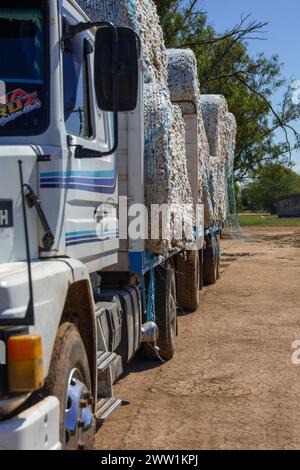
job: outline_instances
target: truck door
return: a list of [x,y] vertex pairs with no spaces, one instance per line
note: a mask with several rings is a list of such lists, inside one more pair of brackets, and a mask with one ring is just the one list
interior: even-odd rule
[[[119,247],[118,237],[117,208],[118,193],[116,155],[100,158],[76,158],[76,146],[82,146],[86,149],[101,151],[106,151],[111,148],[113,139],[112,130],[112,116],[98,109],[95,98],[93,80],[93,62],[94,42],[93,33],[85,32],[76,35],[65,42],[64,49],[62,53],[64,122],[68,141],[66,171],[58,177],[59,181],[66,189],[65,226],[66,254],[71,257],[79,259],[88,265],[90,272],[100,270],[117,262],[117,251]],[[86,20],[70,3],[66,2],[63,12],[63,29],[67,23],[72,24]]]

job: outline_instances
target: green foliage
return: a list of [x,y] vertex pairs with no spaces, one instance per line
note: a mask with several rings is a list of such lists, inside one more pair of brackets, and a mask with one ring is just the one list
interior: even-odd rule
[[273,214],[277,212],[277,204],[279,197],[300,192],[300,176],[292,170],[292,169],[277,163],[271,163],[257,171],[253,181],[242,189],[241,200],[242,204],[245,209],[256,211],[267,211]]
[[[242,19],[240,24],[227,33],[220,37],[209,23],[207,15],[199,9],[200,2],[196,0],[183,1],[177,0],[157,0],[156,2],[164,31],[167,47],[191,47],[194,51],[197,59],[200,85],[202,93],[210,93],[223,94],[227,99],[230,111],[235,115],[238,125],[238,130],[235,169],[235,178],[241,180],[255,170],[272,161],[288,163],[291,147],[299,148],[299,136],[287,127],[300,117],[300,107],[292,104],[289,87],[281,77],[281,65],[278,56],[267,57],[262,53],[255,57],[249,55],[247,41],[252,34],[261,36],[261,30],[264,25],[254,22],[248,17]],[[280,106],[279,110],[275,110],[270,103],[273,94],[284,86],[287,90],[283,102]],[[274,139],[274,131],[282,127],[282,141],[278,142],[278,138]]]
[[239,214],[239,222],[241,226],[246,227],[300,227],[300,218],[278,218],[278,216],[271,215],[265,214]]

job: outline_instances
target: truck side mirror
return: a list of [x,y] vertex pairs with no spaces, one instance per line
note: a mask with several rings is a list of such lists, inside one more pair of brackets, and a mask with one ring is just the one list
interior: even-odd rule
[[99,28],[96,33],[95,52],[95,65],[94,69],[95,77],[95,88],[98,107],[104,111],[113,112],[125,112],[132,111],[137,107],[138,85],[138,77],[139,39],[135,32],[131,29],[126,27],[112,27],[105,26]]

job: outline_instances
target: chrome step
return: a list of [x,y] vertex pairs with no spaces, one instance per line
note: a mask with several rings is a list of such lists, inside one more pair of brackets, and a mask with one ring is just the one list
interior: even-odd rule
[[103,372],[113,363],[117,356],[117,354],[113,352],[114,353],[108,352],[104,352],[102,353],[98,353],[97,358],[97,368],[99,372]]
[[101,424],[107,421],[111,416],[122,404],[122,400],[115,398],[108,398],[110,399],[102,400],[101,406],[97,410],[96,414],[96,418],[98,423]]

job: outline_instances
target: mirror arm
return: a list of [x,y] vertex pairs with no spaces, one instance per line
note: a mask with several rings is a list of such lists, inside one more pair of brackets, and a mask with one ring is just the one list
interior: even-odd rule
[[96,151],[97,150],[92,150],[81,145],[76,145],[75,151],[74,154],[75,158],[80,159],[86,159],[101,158],[107,156],[109,156],[116,152],[118,145],[118,139],[115,139],[115,141],[114,145],[112,149],[106,152]]
[[96,158],[100,158],[112,155],[113,154],[117,151],[119,141],[118,134],[118,113],[114,114],[114,144],[112,148],[108,151],[104,152],[88,149],[81,145],[77,145],[75,151],[75,155],[74,153],[75,158],[79,159]]
[[98,158],[99,158],[103,157],[103,153],[100,151],[98,151],[92,150],[81,145],[76,145],[75,149],[74,156],[76,159]]
[[93,28],[97,28],[105,26],[116,28],[113,24],[114,23],[106,22],[80,22],[80,23],[69,25],[71,24],[66,24],[66,31],[62,38],[62,42],[64,43],[67,39],[71,39],[72,38],[76,35],[85,31],[87,31]]

